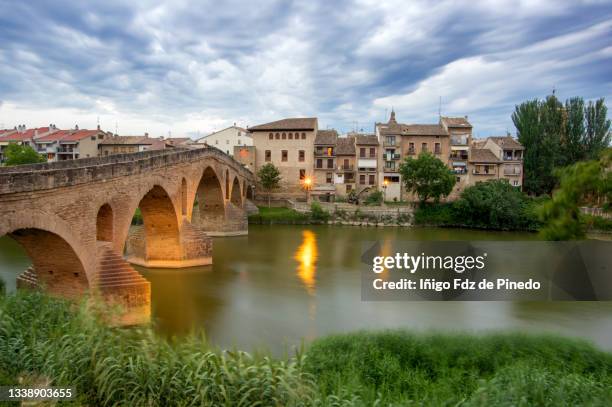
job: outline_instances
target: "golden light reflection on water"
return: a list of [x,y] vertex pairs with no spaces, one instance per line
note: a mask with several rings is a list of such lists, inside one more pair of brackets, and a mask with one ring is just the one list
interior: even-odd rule
[[302,232],[302,242],[295,253],[294,258],[298,263],[297,274],[309,295],[314,295],[316,287],[316,263],[318,256],[318,252],[316,240],[316,236],[311,230],[306,230]]

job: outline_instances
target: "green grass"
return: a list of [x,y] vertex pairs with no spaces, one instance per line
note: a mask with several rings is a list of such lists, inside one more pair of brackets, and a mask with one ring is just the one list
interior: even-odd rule
[[249,217],[249,223],[265,224],[282,223],[308,223],[311,217],[307,214],[301,213],[289,208],[277,208],[259,207],[259,214],[251,215]]
[[360,405],[413,405],[518,406],[607,405],[612,398],[612,355],[599,351],[580,341],[548,336],[527,336],[519,334],[501,334],[484,336],[431,334],[417,335],[401,331],[372,333],[362,332],[318,339],[307,352],[306,369],[316,377],[322,397],[337,395],[351,396]]
[[401,331],[371,333],[361,332],[317,339],[306,352],[292,357],[276,358],[237,351],[221,351],[210,346],[202,336],[191,335],[179,340],[168,341],[159,337],[148,327],[124,329],[108,327],[83,307],[35,293],[19,293],[0,297],[0,384],[11,385],[19,377],[24,384],[50,381],[52,386],[77,386],[78,398],[73,405],[174,406],[179,405],[232,406],[363,406],[383,405],[486,406],[539,406],[608,405],[612,395],[612,355],[598,350],[584,342],[556,337],[509,334],[478,336],[451,334],[417,335]]

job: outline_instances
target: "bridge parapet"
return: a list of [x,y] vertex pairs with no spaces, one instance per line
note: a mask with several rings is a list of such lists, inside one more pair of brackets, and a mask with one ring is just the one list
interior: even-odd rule
[[148,151],[139,153],[121,154],[104,157],[90,158],[49,163],[34,164],[9,167],[0,167],[0,194],[5,194],[25,192],[63,187],[104,180],[146,172],[158,168],[180,163],[189,162],[209,157],[215,157],[229,161],[236,171],[247,178],[251,178],[253,174],[232,157],[214,147],[205,147],[196,149],[180,149]]

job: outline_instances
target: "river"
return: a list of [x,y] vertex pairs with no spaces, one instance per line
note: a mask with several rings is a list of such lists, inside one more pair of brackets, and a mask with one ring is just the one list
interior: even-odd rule
[[[137,267],[152,284],[152,310],[156,331],[165,336],[182,335],[190,331],[203,329],[211,342],[221,347],[249,350],[264,349],[278,354],[323,335],[363,329],[403,328],[420,331],[483,331],[516,330],[534,332],[550,332],[585,338],[605,349],[612,350],[612,302],[361,302],[360,259],[363,241],[426,240],[536,240],[535,234],[428,228],[373,228],[314,226],[273,226],[251,225],[248,237],[214,238],[213,266],[184,269],[146,269]],[[24,251],[10,238],[3,236],[0,240],[0,277],[7,283],[8,291],[15,290],[15,277],[28,266],[29,260]]]

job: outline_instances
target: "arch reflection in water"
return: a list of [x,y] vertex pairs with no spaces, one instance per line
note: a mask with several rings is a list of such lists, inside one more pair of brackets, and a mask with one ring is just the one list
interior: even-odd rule
[[294,258],[298,263],[297,274],[309,295],[314,295],[316,287],[316,263],[318,255],[318,252],[315,233],[309,230],[304,230],[302,233],[302,242],[295,253]]

